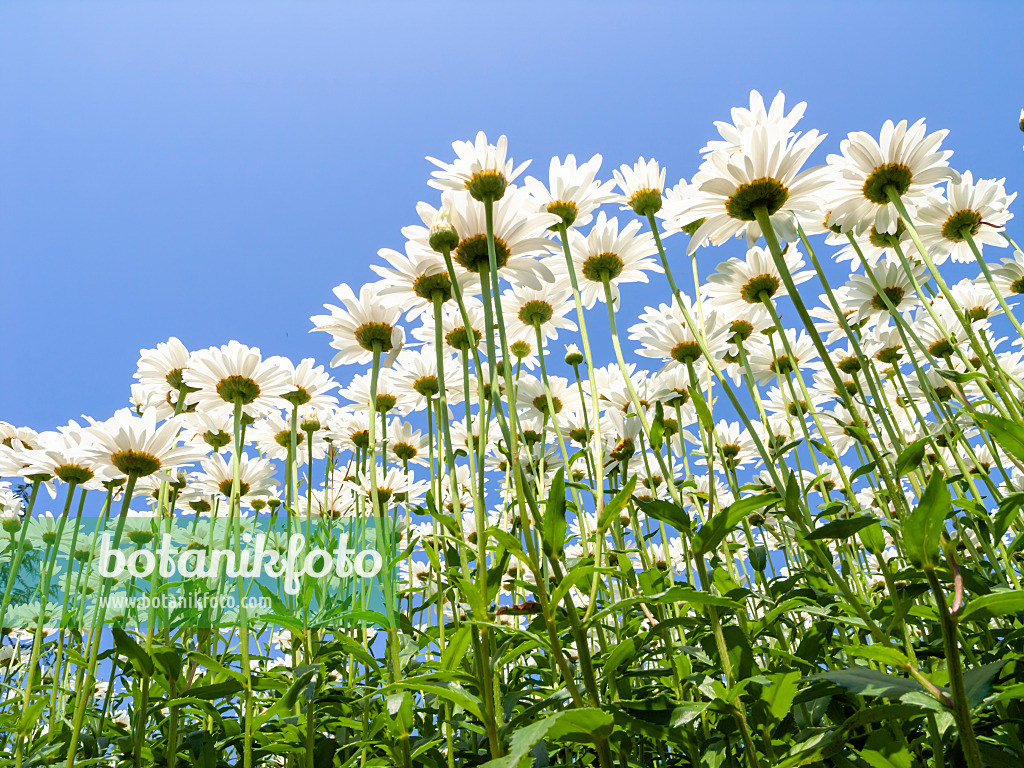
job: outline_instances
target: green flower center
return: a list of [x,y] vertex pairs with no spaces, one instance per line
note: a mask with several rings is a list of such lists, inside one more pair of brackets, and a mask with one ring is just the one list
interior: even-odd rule
[[849,375],[860,371],[862,367],[861,362],[857,356],[848,356],[841,359],[836,366],[840,371]]
[[986,319],[989,317],[990,313],[987,307],[981,306],[968,309],[968,315],[971,321],[974,322]]
[[375,408],[378,413],[386,413],[395,407],[397,399],[393,394],[382,393],[376,395]]
[[875,355],[875,358],[884,364],[892,364],[899,360],[903,353],[902,348],[903,347],[897,346],[880,349]]
[[602,283],[606,278],[610,280],[618,277],[623,270],[624,264],[621,258],[613,253],[602,253],[590,257],[585,260],[582,269],[583,275],[590,281]]
[[471,329],[472,335],[471,338],[465,327],[458,327],[450,331],[446,336],[446,342],[453,348],[460,351],[465,351],[478,344],[482,337],[482,333],[475,329]]
[[287,449],[290,447],[291,439],[291,430],[284,430],[276,434],[274,438],[275,442],[280,446]]
[[[485,234],[478,234],[461,241],[454,252],[455,260],[468,271],[475,273],[487,272],[489,268],[489,259],[487,245],[487,238]],[[502,238],[495,236],[494,242],[496,265],[499,270],[506,265],[510,256],[510,252]]]
[[773,296],[778,290],[781,284],[780,280],[776,276],[769,274],[763,274],[754,277],[747,282],[740,290],[740,295],[747,303],[754,304],[761,304],[763,295],[769,298]]
[[553,308],[549,303],[539,300],[533,300],[523,304],[518,313],[518,317],[524,324],[535,327],[539,326],[551,320],[553,316]]
[[706,222],[706,218],[702,218],[688,224],[682,226],[681,230],[688,235],[692,237],[700,227]]
[[396,443],[392,449],[396,456],[403,461],[410,461],[418,455],[417,449],[412,445],[405,443]]
[[701,353],[699,344],[695,341],[690,341],[686,342],[682,342],[673,347],[670,354],[673,359],[678,362],[685,365],[690,364],[700,359]]
[[898,307],[905,295],[905,291],[900,286],[890,286],[882,289],[882,292],[873,296],[871,300],[871,307],[878,311],[887,311],[886,301],[881,297],[883,293],[893,307]]
[[209,431],[203,434],[204,441],[216,451],[223,447],[231,442],[231,435],[223,431]]
[[1011,292],[1018,294],[1024,294],[1024,276],[1010,283],[1010,288]]
[[972,210],[961,210],[950,216],[942,226],[942,234],[945,239],[954,242],[962,242],[967,239],[964,233],[966,229],[972,237],[978,233],[982,222],[981,215]]
[[941,339],[929,345],[928,349],[933,357],[941,358],[945,358],[949,356],[953,353],[953,346],[948,339]]
[[54,473],[58,478],[67,483],[82,484],[92,479],[94,474],[90,469],[73,464],[59,466],[55,468]]
[[283,394],[282,397],[291,404],[296,406],[303,405],[309,402],[312,398],[309,392],[303,387],[297,387],[296,389],[290,392]]
[[869,236],[869,240],[872,245],[878,248],[894,248],[899,245],[906,230],[906,226],[901,218],[897,223],[897,228],[895,233],[891,233],[879,232],[874,226],[870,231]]
[[[569,226],[573,224],[578,215],[578,207],[574,201],[553,201],[547,205],[546,210],[550,213],[557,215],[562,218],[562,224]],[[557,225],[550,228],[557,229]]]
[[662,208],[662,195],[659,189],[643,188],[634,192],[629,199],[629,205],[637,215],[644,217],[657,213]]
[[527,342],[523,340],[514,341],[510,346],[510,351],[517,359],[523,359],[532,354],[532,346]]
[[873,203],[881,205],[889,202],[887,188],[891,186],[895,189],[897,195],[901,196],[906,193],[912,183],[912,174],[909,168],[905,165],[897,163],[892,163],[877,167],[868,175],[863,185],[862,192],[865,198]]
[[[230,497],[232,492],[233,479],[228,479],[223,481],[218,485],[218,489],[223,496]],[[250,488],[249,484],[240,480],[239,483],[239,496],[245,496],[248,492]]]
[[225,402],[233,403],[240,401],[243,405],[252,403],[260,394],[260,387],[253,379],[238,375],[233,375],[221,380],[216,387],[216,391]]
[[734,320],[730,326],[730,331],[733,339],[739,341],[745,340],[753,333],[754,329],[753,324],[745,320]]
[[589,441],[591,433],[590,431],[584,427],[578,427],[569,431],[569,435],[571,440],[581,445],[585,445]]
[[[537,397],[532,401],[535,408],[544,415],[547,416],[552,415],[548,408],[547,398],[544,394]],[[551,401],[553,411],[555,414],[560,413],[563,407],[559,398],[552,396]]]
[[794,371],[795,367],[794,363],[788,355],[783,355],[774,359],[769,366],[769,369],[773,372],[782,375],[788,374]]
[[483,170],[474,173],[466,183],[466,188],[475,199],[482,202],[486,200],[494,201],[500,199],[503,195],[507,185],[507,181],[502,171],[496,170]]
[[369,447],[369,434],[368,430],[355,431],[350,435],[350,439],[354,446],[358,448],[365,449]]
[[393,327],[386,323],[371,323],[360,325],[354,332],[355,339],[363,349],[373,352],[375,344],[379,346],[380,352],[389,352],[392,348],[392,337]]
[[435,376],[425,376],[416,379],[413,385],[414,390],[420,395],[428,398],[438,394],[439,390],[438,378]]
[[743,221],[756,221],[755,210],[762,205],[767,211],[768,215],[772,215],[782,208],[789,196],[789,191],[783,184],[776,179],[769,177],[763,177],[739,186],[727,200],[725,206],[727,214],[732,218]]
[[452,286],[450,276],[445,272],[438,272],[438,273],[427,275],[422,275],[416,278],[413,283],[413,290],[416,295],[423,299],[432,301],[435,294],[440,292],[442,303],[450,300],[452,296]]
[[157,471],[162,467],[159,459],[151,454],[145,452],[130,450],[125,450],[112,454],[111,460],[115,467],[125,475],[133,475],[137,477],[147,476]]

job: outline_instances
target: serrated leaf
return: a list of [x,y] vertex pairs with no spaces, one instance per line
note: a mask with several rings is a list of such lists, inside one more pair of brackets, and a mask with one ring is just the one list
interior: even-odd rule
[[599,709],[591,708],[581,708],[562,711],[548,716],[536,723],[519,729],[510,737],[509,752],[506,756],[484,763],[482,768],[519,768],[526,765],[526,760],[530,757],[533,746],[543,739],[556,742],[563,741],[574,743],[593,743],[597,740],[606,739],[611,733],[614,723],[612,715]]
[[1005,659],[964,671],[963,680],[969,706],[974,707],[981,703],[989,693],[992,682],[1009,660]]
[[771,684],[763,688],[762,698],[766,703],[771,714],[778,721],[783,720],[789,712],[798,689],[798,684],[801,677],[800,672],[792,671],[771,676]]
[[1019,460],[1024,461],[1024,427],[1013,421],[997,415],[976,413],[972,416],[982,429],[986,430],[997,443],[1011,455]]
[[1014,590],[1002,590],[972,599],[958,616],[958,621],[965,621],[969,619],[980,620],[987,620],[993,617],[1010,614],[1014,614],[1024,611],[1024,591]]
[[884,696],[891,698],[897,698],[906,693],[925,690],[916,681],[905,678],[896,677],[865,667],[853,667],[843,670],[834,670],[814,675],[807,679],[825,679],[851,692],[859,695]]

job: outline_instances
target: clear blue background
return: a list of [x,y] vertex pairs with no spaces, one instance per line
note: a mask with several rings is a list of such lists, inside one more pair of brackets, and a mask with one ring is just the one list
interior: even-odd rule
[[[693,175],[700,149],[734,105],[746,105],[750,88],[809,102],[802,128],[829,132],[816,157],[819,163],[850,130],[878,131],[883,120],[926,117],[930,129],[949,128],[954,166],[982,177],[1007,177],[1008,190],[1020,189],[1024,180],[1024,136],[1016,126],[1024,92],[1024,6],[1020,3],[418,3],[401,4],[168,2],[92,3],[7,2],[0,11],[0,419],[44,430],[86,413],[100,419],[126,404],[139,350],[176,335],[191,349],[238,340],[271,353],[329,361],[328,336],[306,332],[336,283],[374,279],[367,266],[381,246],[401,248],[400,226],[416,222],[416,200],[436,201],[424,155],[449,158],[451,140],[508,133],[514,159],[535,158],[530,172],[545,177],[551,155],[603,153],[605,178],[621,163],[652,155],[668,167],[669,183]],[[630,291],[624,313],[669,298],[661,283],[657,292]],[[725,248],[705,257],[704,274],[728,254]],[[669,253],[681,258],[684,242],[668,240]]]

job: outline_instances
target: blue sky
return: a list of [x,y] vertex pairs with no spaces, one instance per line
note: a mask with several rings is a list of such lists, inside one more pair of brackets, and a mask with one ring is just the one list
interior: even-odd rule
[[[747,102],[751,88],[809,103],[801,129],[828,132],[818,162],[851,130],[877,132],[883,120],[926,117],[930,129],[949,128],[954,167],[982,177],[1006,177],[1008,191],[1024,183],[1024,138],[1016,124],[1024,98],[1024,61],[1015,34],[1024,27],[1024,4],[818,3],[549,3],[91,3],[7,2],[0,9],[0,351],[0,419],[45,430],[85,413],[100,419],[126,403],[139,351],[176,334],[191,350],[236,339],[271,353],[329,361],[328,337],[307,332],[336,283],[372,280],[368,265],[382,246],[401,248],[400,226],[415,222],[415,201],[436,199],[424,155],[449,157],[454,139],[506,133],[516,161],[532,157],[539,177],[553,154],[604,155],[604,178],[621,163],[653,155],[668,167],[669,183],[694,173],[699,148],[713,135],[712,122]],[[668,299],[630,291],[623,312],[633,316],[644,304]],[[704,272],[731,253],[718,248]],[[668,250],[682,257],[680,238]]]

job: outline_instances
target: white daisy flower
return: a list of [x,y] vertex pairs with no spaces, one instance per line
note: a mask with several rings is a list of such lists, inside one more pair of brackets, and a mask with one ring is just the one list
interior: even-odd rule
[[815,194],[827,181],[818,169],[800,170],[809,156],[825,137],[813,130],[805,135],[791,135],[776,124],[765,124],[746,129],[742,132],[739,150],[732,152],[712,152],[693,179],[699,189],[691,200],[686,213],[691,219],[704,218],[704,222],[694,233],[688,246],[687,253],[693,254],[706,238],[715,246],[734,236],[745,235],[750,247],[763,235],[755,215],[758,208],[764,208],[777,235],[785,241],[797,241],[797,222],[817,220],[820,204]]
[[549,183],[546,187],[542,182],[532,177],[526,177],[522,184],[530,194],[538,209],[559,216],[564,226],[583,226],[590,223],[593,211],[614,198],[614,181],[600,182],[594,180],[601,166],[602,156],[597,153],[588,161],[578,166],[574,155],[568,154],[563,162],[557,157],[552,157],[549,168]]
[[859,234],[873,227],[879,232],[896,234],[899,216],[886,191],[889,186],[894,189],[911,215],[915,215],[918,204],[927,202],[939,182],[949,179],[958,180],[960,175],[947,164],[952,151],[937,149],[949,131],[941,130],[927,135],[924,119],[920,119],[908,128],[906,120],[894,125],[890,119],[884,122],[878,142],[866,132],[853,132],[840,143],[840,154],[828,154],[827,162],[830,173],[828,196],[829,214],[827,224],[839,226],[844,231],[852,230]]
[[947,182],[946,198],[939,198],[918,210],[918,233],[923,243],[930,253],[938,252],[932,259],[937,265],[948,258],[963,263],[975,261],[965,233],[969,232],[980,252],[986,244],[998,247],[1006,247],[1008,242],[998,233],[1012,216],[1007,209],[1017,193],[1007,196],[1004,186],[1005,179],[994,180],[980,179],[975,185],[971,171],[965,171],[959,180]]
[[[347,284],[342,283],[332,290],[344,307],[327,304],[323,305],[331,314],[310,317],[315,327],[311,330],[330,333],[332,337],[331,346],[339,351],[330,362],[332,367],[344,364],[365,364],[372,360],[375,347],[382,353],[397,354],[404,341],[404,332],[398,324],[402,309],[391,305],[380,297],[381,285],[372,283],[362,285],[358,298]],[[391,361],[384,359],[385,366]]]
[[273,357],[263,360],[259,349],[249,347],[233,340],[226,345],[198,351],[192,355],[189,366],[183,374],[183,379],[193,390],[186,394],[186,403],[195,403],[197,410],[206,411],[231,410],[237,403],[241,403],[243,412],[254,419],[278,410],[281,404],[279,397],[291,390],[289,366],[281,365],[282,358]]
[[488,144],[485,132],[479,131],[474,142],[456,140],[452,145],[457,157],[453,162],[449,163],[430,157],[425,158],[440,169],[431,172],[432,179],[427,183],[432,187],[443,190],[468,191],[477,200],[497,200],[501,198],[507,186],[529,166],[530,160],[516,167],[511,159],[507,157],[507,136],[501,135],[495,145]]
[[612,171],[615,181],[622,193],[614,198],[621,203],[620,210],[631,209],[640,216],[647,216],[658,212],[662,206],[662,191],[665,185],[666,169],[660,168],[655,158],[648,161],[641,156],[633,166],[623,164],[619,170]]
[[[639,220],[630,221],[620,232],[617,217],[608,218],[601,211],[586,238],[575,230],[569,232],[573,268],[578,278],[582,302],[586,308],[591,309],[598,300],[605,302],[604,279],[609,281],[612,297],[618,304],[620,283],[648,282],[646,271],[663,272],[662,268],[650,258],[658,251],[653,236],[650,232],[640,232],[641,224]],[[563,258],[551,257],[550,264],[559,284],[569,284],[568,268]]]

